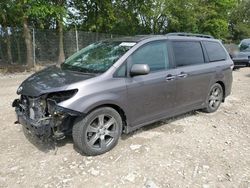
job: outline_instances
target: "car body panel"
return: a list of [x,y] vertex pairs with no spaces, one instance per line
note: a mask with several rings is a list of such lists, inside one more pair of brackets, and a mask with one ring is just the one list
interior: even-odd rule
[[61,68],[55,66],[51,66],[30,76],[20,85],[21,89],[19,89],[18,94],[26,95],[28,96],[37,97],[43,94],[48,93],[61,91],[66,90],[67,86],[68,86],[74,83],[83,81],[94,77],[93,75],[77,73],[75,73],[71,71],[62,70]]
[[88,83],[78,83],[82,85],[79,86],[77,83],[78,91],[77,93],[74,97],[60,103],[59,102],[59,106],[70,109],[87,114],[90,111],[98,106],[106,104],[113,104],[119,106],[124,109],[126,109],[126,97],[127,93],[126,88],[125,78],[118,78],[114,79],[110,78],[104,78],[101,76],[88,81]]
[[156,72],[147,75],[134,77],[130,78],[127,78],[126,83],[127,83],[128,101],[128,113],[131,118],[131,126],[135,126],[154,119],[156,119],[165,115],[174,109],[174,105],[176,86],[175,80],[171,80],[167,81],[166,78],[169,75],[175,75],[175,70],[167,70]]
[[200,65],[196,65],[185,67],[180,67],[176,69],[177,71],[177,75],[178,75],[185,74],[188,76],[184,77],[179,77],[177,76],[177,80],[176,83],[177,85],[175,105],[180,109],[186,108],[191,109],[197,106],[201,106],[204,102],[206,98],[207,94],[213,75],[215,72],[215,70],[211,70],[211,66],[207,64],[202,64]]

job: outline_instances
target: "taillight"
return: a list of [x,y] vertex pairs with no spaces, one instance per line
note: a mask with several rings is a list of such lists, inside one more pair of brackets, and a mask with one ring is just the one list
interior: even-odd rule
[[234,68],[234,64],[233,64],[230,66],[231,70],[235,69]]

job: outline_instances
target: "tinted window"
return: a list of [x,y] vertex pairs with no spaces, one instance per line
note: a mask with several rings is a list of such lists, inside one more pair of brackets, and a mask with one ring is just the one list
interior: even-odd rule
[[217,61],[224,60],[226,59],[226,55],[225,51],[220,44],[216,42],[211,42],[205,41],[203,42],[204,44],[208,54],[209,60],[211,62]]
[[132,64],[148,64],[149,68],[150,66],[150,71],[165,70],[163,69],[169,68],[168,54],[166,41],[157,41],[155,42],[151,42],[143,46],[136,51],[130,56],[130,60],[132,61]]
[[200,64],[204,63],[204,61],[203,50],[202,50],[200,42],[179,41],[178,41],[174,41],[176,42],[173,42],[173,48],[175,59],[176,66],[185,66],[189,65]]

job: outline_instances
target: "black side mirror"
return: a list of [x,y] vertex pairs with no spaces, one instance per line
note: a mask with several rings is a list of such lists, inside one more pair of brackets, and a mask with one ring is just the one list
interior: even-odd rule
[[150,71],[150,69],[148,65],[146,64],[135,64],[133,65],[132,66],[130,71],[130,75],[133,76],[145,75],[149,73]]

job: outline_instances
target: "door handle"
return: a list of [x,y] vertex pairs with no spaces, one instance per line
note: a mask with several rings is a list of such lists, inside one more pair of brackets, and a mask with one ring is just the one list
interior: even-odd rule
[[176,76],[169,74],[171,75],[167,75],[165,79],[167,80],[165,81],[171,81],[176,79]]
[[185,78],[189,75],[186,73],[182,72],[178,75],[176,75],[180,78]]

